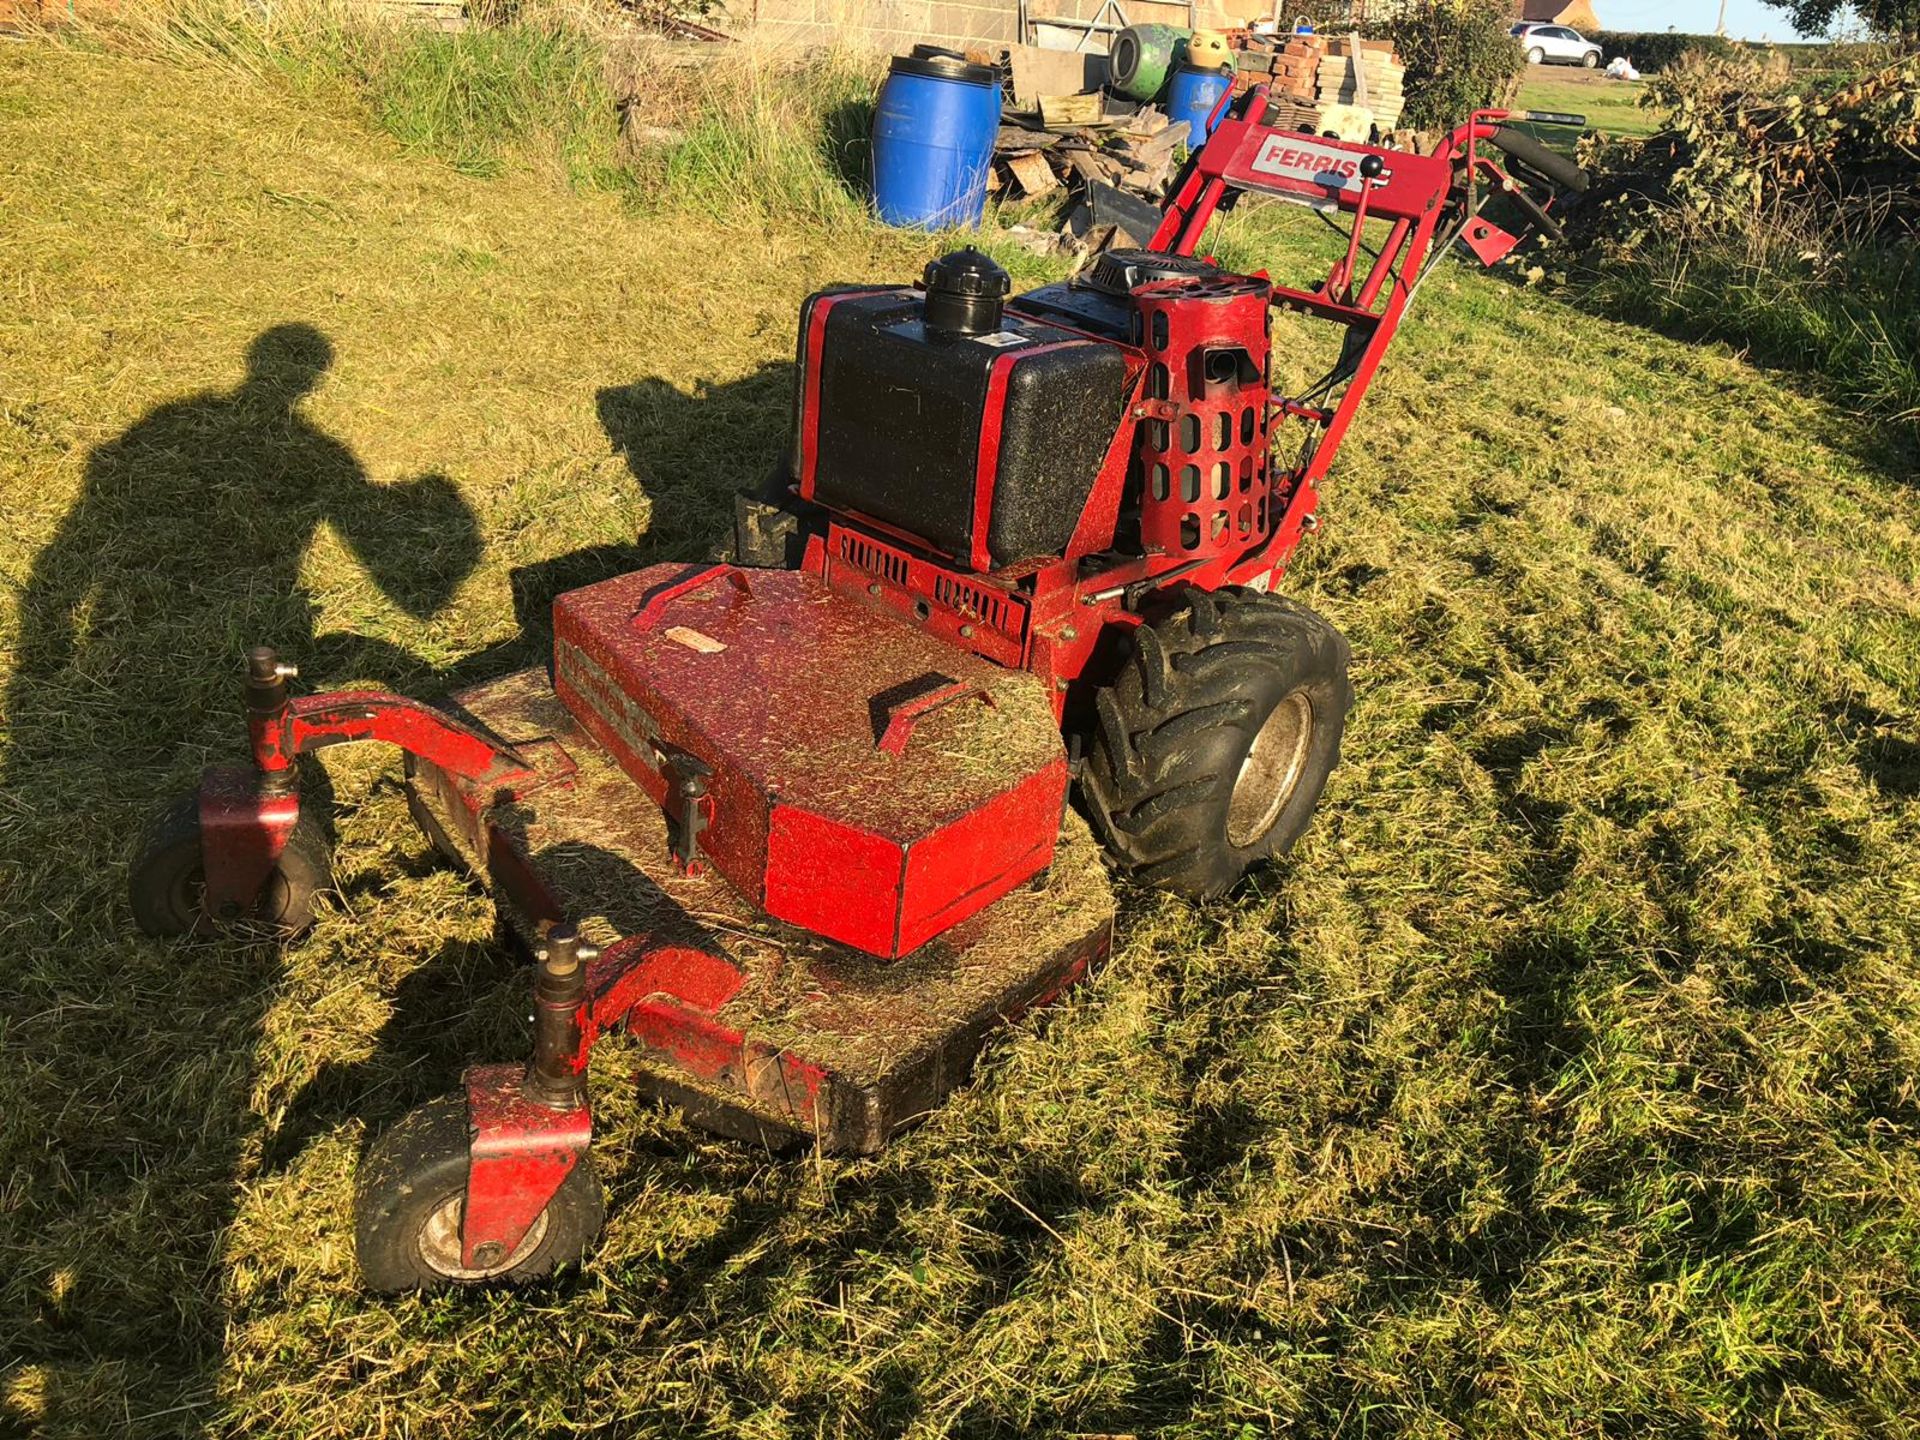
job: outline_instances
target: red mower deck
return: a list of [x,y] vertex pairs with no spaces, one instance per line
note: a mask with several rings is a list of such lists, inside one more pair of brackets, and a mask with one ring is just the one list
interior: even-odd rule
[[[849,598],[808,572],[658,565],[562,595],[555,606],[554,674],[557,694],[590,734],[680,827],[679,849],[688,853],[687,828],[697,824],[697,854],[768,915],[887,959],[907,954],[1046,868],[1052,855],[1068,787],[1067,759],[1044,681],[956,649],[863,598]],[[674,791],[691,777],[700,793],[692,802]]]
[[533,945],[545,924],[570,918],[602,952],[587,980],[596,1029],[624,1023],[651,1057],[641,1083],[717,1132],[779,1144],[803,1140],[837,1151],[872,1152],[962,1080],[993,1027],[1049,1000],[1086,973],[1109,949],[1113,903],[1094,841],[1077,816],[1068,816],[1050,870],[902,959],[885,961],[768,919],[716,875],[689,876],[668,862],[667,823],[658,806],[578,727],[537,668],[459,693],[449,708],[526,755],[537,776],[499,796],[489,782],[457,780],[421,761],[410,768],[416,819],[494,889],[513,928]]

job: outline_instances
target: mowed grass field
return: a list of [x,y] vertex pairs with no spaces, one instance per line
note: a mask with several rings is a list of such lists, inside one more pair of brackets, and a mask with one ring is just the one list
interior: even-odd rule
[[595,1061],[609,1229],[583,1269],[532,1290],[378,1300],[355,1288],[349,1202],[356,1155],[378,1128],[454,1084],[463,1062],[524,1053],[527,976],[493,940],[486,901],[432,860],[406,818],[391,754],[328,753],[341,889],[312,935],[284,948],[139,939],[123,901],[125,865],[147,815],[241,743],[234,681],[242,645],[273,640],[316,686],[364,680],[426,694],[540,659],[543,596],[643,561],[702,553],[784,440],[795,307],[818,285],[912,277],[935,243],[850,222],[641,208],[570,190],[537,154],[486,180],[405,153],[342,103],[236,73],[17,44],[0,48],[0,704],[0,1428],[52,1436],[890,1435],[1853,1436],[1910,1434],[1920,1409],[1920,973],[1920,537],[1911,459],[1769,373],[1454,265],[1424,288],[1287,586],[1352,637],[1358,701],[1324,812],[1287,866],[1204,908],[1128,891],[1112,963],[1064,1005],[1010,1034],[953,1102],[876,1160],[768,1159],[633,1101],[616,1044]]
[[[1641,109],[1638,100],[1644,89],[1644,82],[1609,80],[1602,74],[1589,74],[1574,67],[1540,66],[1527,68],[1517,100],[1517,107],[1584,115],[1589,129],[1614,137],[1634,137],[1652,134],[1657,128],[1658,112]],[[1539,132],[1551,139],[1551,130],[1544,130]]]

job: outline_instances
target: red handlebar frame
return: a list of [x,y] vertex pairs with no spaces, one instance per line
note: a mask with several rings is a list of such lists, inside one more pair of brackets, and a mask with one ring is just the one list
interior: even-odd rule
[[[1254,191],[1349,217],[1351,232],[1345,254],[1309,289],[1273,283],[1271,304],[1344,326],[1349,333],[1339,361],[1320,386],[1297,397],[1275,397],[1273,421],[1296,420],[1308,428],[1301,458],[1289,471],[1276,466],[1276,499],[1285,509],[1273,535],[1292,534],[1309,521],[1325,476],[1421,280],[1456,237],[1462,239],[1485,264],[1495,263],[1520,241],[1479,217],[1483,190],[1524,195],[1519,185],[1478,147],[1494,138],[1501,121],[1527,115],[1496,108],[1477,111],[1426,156],[1276,129],[1252,117],[1265,114],[1268,87],[1254,87],[1219,123],[1179,176],[1148,248],[1179,255],[1193,255],[1214,215],[1233,191]],[[1355,284],[1363,227],[1372,218],[1390,226],[1367,274]],[[1247,558],[1228,578],[1256,575],[1272,562],[1263,553]],[[1539,221],[1546,220],[1542,207],[1529,205]],[[1331,409],[1323,403],[1337,390]]]

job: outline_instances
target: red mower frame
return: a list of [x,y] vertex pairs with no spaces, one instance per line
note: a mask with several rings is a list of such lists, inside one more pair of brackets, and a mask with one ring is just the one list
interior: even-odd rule
[[[1336,368],[1304,396],[1274,397],[1258,431],[1267,453],[1277,453],[1280,428],[1289,421],[1305,426],[1298,461],[1264,476],[1270,518],[1250,543],[1188,557],[1174,547],[1089,568],[1113,543],[1132,452],[1132,425],[1121,425],[1070,540],[1060,556],[993,569],[977,544],[968,568],[948,567],[912,538],[864,514],[836,514],[806,548],[802,565],[848,593],[862,593],[929,629],[950,644],[1011,667],[1033,670],[1052,681],[1060,716],[1097,661],[1109,630],[1137,625],[1143,601],[1175,581],[1206,590],[1229,584],[1270,590],[1303,538],[1317,527],[1318,491],[1421,282],[1457,238],[1488,266],[1502,259],[1523,239],[1480,215],[1495,196],[1508,198],[1534,227],[1556,239],[1561,232],[1535,187],[1585,188],[1583,171],[1512,124],[1582,126],[1584,116],[1484,108],[1425,156],[1277,129],[1265,124],[1266,86],[1231,100],[1229,112],[1179,176],[1148,249],[1171,255],[1194,256],[1212,219],[1239,192],[1261,193],[1346,218],[1351,229],[1346,251],[1322,280],[1303,289],[1273,283],[1269,303],[1344,327],[1348,337]],[[800,449],[793,491],[804,502],[813,500],[813,447],[820,395],[810,388],[831,296],[812,309],[803,356]],[[1143,392],[1151,356],[1137,349],[1128,351],[1127,404],[1132,421],[1167,418],[1172,409]],[[991,508],[995,434],[984,436],[973,504],[979,516]],[[1363,275],[1359,270],[1368,220],[1387,221],[1389,232]],[[1494,160],[1494,149],[1510,156],[1519,178]],[[1047,323],[1071,331],[1071,323],[1049,314]]]
[[[1538,230],[1557,240],[1561,228],[1527,185],[1496,163],[1486,148],[1500,149],[1537,176],[1570,190],[1585,189],[1584,171],[1508,123],[1583,127],[1583,115],[1482,108],[1425,156],[1271,128],[1253,117],[1265,114],[1268,87],[1261,86],[1233,106],[1177,181],[1150,249],[1193,255],[1211,221],[1236,192],[1261,193],[1349,218],[1348,248],[1322,281],[1306,289],[1274,284],[1271,304],[1343,326],[1349,335],[1340,363],[1315,388],[1325,393],[1316,404],[1298,396],[1274,399],[1275,419],[1302,422],[1308,429],[1302,460],[1274,478],[1276,493],[1287,497],[1282,518],[1266,548],[1228,569],[1228,583],[1259,585],[1277,576],[1304,534],[1314,529],[1320,487],[1421,282],[1457,238],[1486,266],[1505,258],[1523,239],[1480,216],[1493,196],[1509,197]],[[1358,269],[1367,220],[1385,220],[1391,228],[1363,276]]]
[[[1266,302],[1345,328],[1339,363],[1306,394],[1272,398],[1258,428],[1264,478],[1261,532],[1246,544],[1221,543],[1189,558],[1163,548],[1094,565],[1113,548],[1137,423],[1172,413],[1144,392],[1150,357],[1142,347],[1127,350],[1126,411],[1063,554],[993,569],[980,549],[968,570],[943,562],[913,540],[861,515],[836,515],[807,540],[802,566],[835,588],[909,615],[952,646],[1049,679],[1058,716],[1112,630],[1137,625],[1143,600],[1171,583],[1269,589],[1315,521],[1320,487],[1421,281],[1456,238],[1491,265],[1520,241],[1480,215],[1486,199],[1505,195],[1536,228],[1557,235],[1557,225],[1529,185],[1583,186],[1578,169],[1505,121],[1582,125],[1581,116],[1481,110],[1426,156],[1280,130],[1264,124],[1266,89],[1241,97],[1178,178],[1150,250],[1192,257],[1212,219],[1241,191],[1273,195],[1348,221],[1350,240],[1323,280],[1304,289],[1272,283]],[[478,811],[476,844],[496,889],[540,929],[531,1062],[471,1067],[463,1077],[472,1139],[460,1263],[481,1271],[512,1255],[588,1149],[593,1134],[584,1076],[596,1038],[619,1024],[642,1032],[698,1073],[738,1062],[745,1040],[713,1019],[731,994],[730,970],[696,948],[626,939],[603,955],[585,943],[524,860]],[[297,672],[265,647],[251,651],[244,699],[253,764],[207,770],[198,792],[206,917],[218,924],[251,915],[300,818],[296,759],[329,745],[379,740],[493,800],[552,784],[554,768],[441,709],[386,692],[356,691],[290,698],[287,681]],[[791,1055],[758,1056],[802,1122],[824,1078]],[[699,774],[684,774],[664,809],[698,815],[703,795]],[[818,398],[803,394],[798,496],[811,498],[807,417]],[[1274,461],[1282,425],[1304,427],[1299,459],[1285,468]],[[991,506],[992,470],[986,449],[984,436],[975,507]],[[1057,990],[1098,957],[1091,949],[1064,966]],[[675,846],[675,864],[699,864],[696,824],[692,843]],[[1362,237],[1369,220],[1388,227],[1376,253]],[[816,307],[809,343],[816,345],[829,300]],[[1518,163],[1519,179],[1492,159],[1494,148]],[[704,583],[716,572],[701,570],[680,589]]]

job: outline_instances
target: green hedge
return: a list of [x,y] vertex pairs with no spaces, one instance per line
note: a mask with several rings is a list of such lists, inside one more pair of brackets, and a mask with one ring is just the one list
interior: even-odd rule
[[1476,108],[1509,101],[1524,66],[1521,52],[1510,37],[1511,12],[1504,0],[1411,0],[1369,29],[1374,36],[1390,39],[1405,68],[1403,125],[1419,129],[1444,129],[1459,124]]
[[1656,73],[1688,51],[1702,51],[1713,56],[1730,56],[1742,50],[1759,51],[1774,50],[1784,55],[1794,70],[1815,69],[1854,63],[1868,47],[1830,44],[1823,42],[1794,42],[1770,46],[1756,41],[1731,40],[1721,36],[1664,32],[1635,32],[1597,31],[1587,37],[1603,47],[1607,60],[1626,54],[1642,73]]
[[1600,31],[1588,37],[1603,47],[1607,60],[1625,54],[1642,73],[1656,73],[1689,51],[1701,51],[1718,56],[1731,56],[1738,47],[1737,43],[1716,35],[1696,35],[1666,32],[1628,32]]

